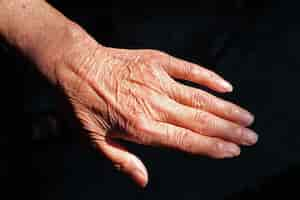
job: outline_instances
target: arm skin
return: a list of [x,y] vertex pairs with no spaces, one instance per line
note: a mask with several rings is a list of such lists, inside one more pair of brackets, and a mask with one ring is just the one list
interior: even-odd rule
[[188,80],[208,87],[219,92],[229,92],[233,89],[230,84],[215,73],[195,64],[174,57],[159,51],[146,49],[142,50],[130,50],[105,47],[101,45],[91,37],[79,26],[64,16],[42,0],[0,0],[0,35],[34,62],[39,71],[45,75],[51,83],[63,90],[65,96],[73,107],[74,113],[79,120],[86,133],[99,151],[114,163],[116,167],[128,175],[142,187],[148,183],[148,173],[141,160],[118,143],[116,139],[128,140],[140,144],[170,148],[197,155],[203,155],[215,158],[229,158],[240,155],[240,145],[254,145],[257,141],[257,135],[247,127],[253,122],[254,118],[248,111],[236,105],[221,99],[201,90],[186,86],[176,82],[173,78]]
[[[68,19],[58,11],[53,8],[43,0],[0,0],[0,35],[6,39],[10,44],[14,46],[36,63],[39,68],[51,81],[55,81],[52,70],[53,70],[53,65],[45,66],[45,63],[49,62],[49,60],[59,59],[54,56],[60,56],[65,47],[67,48],[82,37],[89,37],[79,26]],[[56,54],[52,53],[56,51]]]

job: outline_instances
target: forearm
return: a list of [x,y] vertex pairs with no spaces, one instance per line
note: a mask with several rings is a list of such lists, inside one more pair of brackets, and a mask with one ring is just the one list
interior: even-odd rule
[[84,37],[87,38],[88,34],[78,26],[55,9],[50,6],[46,1],[42,0],[0,0],[0,35],[24,54],[34,61],[42,72],[47,75],[49,79],[53,79],[52,75],[53,67],[51,62],[48,61],[59,59],[57,57],[61,56],[66,47],[74,44],[74,40],[79,40]]

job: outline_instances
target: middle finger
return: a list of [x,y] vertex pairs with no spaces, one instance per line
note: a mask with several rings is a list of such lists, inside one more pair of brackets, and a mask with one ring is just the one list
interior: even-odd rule
[[256,143],[258,138],[257,134],[251,130],[242,126],[226,120],[216,116],[212,114],[202,110],[192,108],[178,103],[171,99],[167,99],[169,100],[159,102],[164,115],[164,121],[181,127],[189,129],[200,134],[209,136],[222,138],[239,144],[246,145],[252,145]]

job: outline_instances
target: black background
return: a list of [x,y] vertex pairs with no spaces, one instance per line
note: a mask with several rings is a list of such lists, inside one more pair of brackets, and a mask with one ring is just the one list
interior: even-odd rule
[[190,156],[177,152],[129,144],[129,148],[145,162],[150,175],[149,185],[143,190],[135,186],[128,178],[114,170],[111,163],[87,145],[82,143],[75,129],[62,122],[56,122],[58,128],[52,130],[48,124],[48,116],[56,117],[56,91],[36,73],[29,62],[5,46],[1,47],[1,56],[11,67],[11,73],[17,74],[17,83],[23,86],[25,119],[30,119],[25,130],[31,144],[29,170],[20,173],[29,173],[31,190],[38,199],[211,199],[251,199],[263,196],[278,196],[287,197],[295,193],[299,182],[300,159],[299,108],[299,71],[300,58],[298,51],[300,44],[300,15],[295,1],[262,1],[255,3],[248,1],[231,1],[226,3],[209,1],[186,8],[180,4],[159,8],[149,4],[139,7],[135,4],[125,5],[114,2],[104,7],[87,1],[79,3],[56,1],[49,2],[67,16],[81,25],[102,44],[113,47],[128,48],[151,48],[161,50],[176,56],[205,66],[219,73],[232,83],[235,88],[233,93],[220,96],[243,106],[255,114],[256,120],[253,129],[257,131],[260,137],[257,145],[250,148],[242,148],[242,154],[239,158],[224,160],[216,160],[200,157]]

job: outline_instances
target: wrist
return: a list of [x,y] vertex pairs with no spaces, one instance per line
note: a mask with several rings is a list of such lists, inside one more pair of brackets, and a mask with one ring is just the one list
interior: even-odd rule
[[82,49],[83,46],[96,46],[97,42],[84,30],[80,26],[75,23],[68,21],[62,25],[59,29],[59,34],[55,37],[48,43],[43,43],[33,46],[31,50],[27,51],[32,55],[28,55],[31,59],[36,65],[41,72],[54,84],[57,82],[56,78],[56,68],[66,67],[69,63],[68,61],[77,57],[81,54],[86,53]]
[[55,82],[55,68],[59,60],[65,57],[66,52],[75,49],[78,44],[88,43],[93,45],[97,43],[78,25],[68,19],[55,9],[50,6],[46,1],[40,0],[12,0],[10,1],[0,1],[0,9],[2,10],[0,14],[0,33],[8,42],[14,46],[35,63],[38,68],[50,81]]

